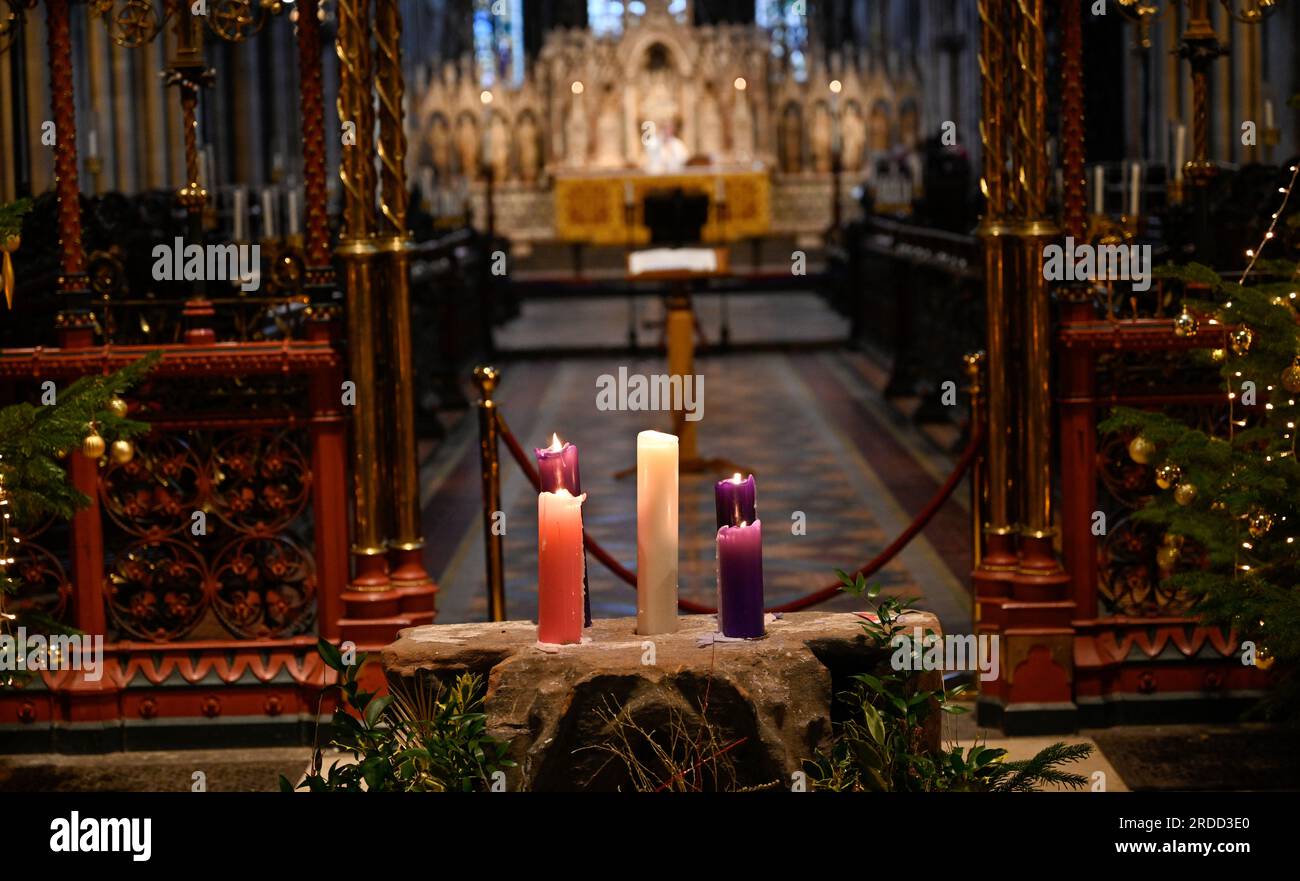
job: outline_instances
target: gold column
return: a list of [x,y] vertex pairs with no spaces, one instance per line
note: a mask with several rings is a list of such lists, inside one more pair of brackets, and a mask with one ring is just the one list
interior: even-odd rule
[[427,588],[433,584],[422,563],[423,540],[415,417],[409,277],[411,243],[407,225],[406,140],[403,124],[404,87],[400,41],[402,24],[398,0],[376,0],[376,84],[379,120],[380,202],[380,232],[375,242],[386,271],[389,367],[385,391],[392,426],[386,486],[392,493],[386,501],[393,528],[389,541],[391,578],[396,588]]
[[987,322],[987,405],[986,446],[988,493],[988,518],[984,528],[988,545],[977,569],[988,573],[1008,571],[1015,567],[1014,534],[1008,461],[1012,441],[1009,336],[1011,315],[1007,300],[1009,281],[1006,259],[1007,235],[1013,231],[1008,221],[1009,190],[1004,109],[1009,97],[1006,73],[1010,59],[1005,40],[1008,24],[1005,0],[979,0],[979,15],[981,23],[979,58],[982,104],[980,126],[983,166],[981,188],[985,197],[985,211],[977,232],[983,242]]
[[340,165],[340,176],[344,197],[343,230],[337,252],[342,263],[347,295],[346,302],[350,379],[354,383],[355,399],[352,409],[354,499],[352,549],[356,570],[350,586],[359,591],[386,591],[389,587],[385,556],[383,511],[379,503],[380,486],[385,479],[380,466],[378,417],[381,392],[376,379],[376,333],[373,264],[376,250],[371,238],[375,228],[372,83],[369,8],[368,0],[340,0],[337,7],[338,25],[336,48],[340,71],[337,110],[345,138]]

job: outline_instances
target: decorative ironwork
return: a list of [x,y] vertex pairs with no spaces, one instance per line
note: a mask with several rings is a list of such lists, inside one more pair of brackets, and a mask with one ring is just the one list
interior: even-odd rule
[[[103,20],[114,43],[125,48],[138,48],[155,40],[164,27],[181,11],[182,3],[188,4],[189,0],[164,0],[161,14],[154,0],[93,0],[89,7],[90,15]],[[199,16],[206,24],[207,30],[222,40],[235,43],[242,42],[259,33],[269,18],[283,13],[288,5],[278,0],[208,0],[207,14]],[[11,5],[18,5],[21,0],[0,0]],[[4,29],[0,26],[0,46],[3,45]]]
[[207,587],[209,582],[202,559],[196,550],[184,542],[176,539],[141,540],[128,546],[118,553],[109,568],[106,601],[111,618],[121,633],[140,639],[160,642],[182,638],[195,629],[203,618],[208,605]]
[[212,607],[221,623],[232,633],[249,638],[277,637],[297,634],[309,628],[314,618],[316,590],[315,566],[311,555],[295,542],[284,536],[242,538],[226,546],[213,565],[211,579],[213,584]]

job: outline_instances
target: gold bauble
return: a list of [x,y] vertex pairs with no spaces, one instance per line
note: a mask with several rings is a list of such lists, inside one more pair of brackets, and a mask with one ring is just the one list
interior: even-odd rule
[[1212,362],[1218,364],[1223,363],[1226,358],[1226,351],[1222,348],[1215,348],[1210,351],[1210,357]]
[[113,442],[111,446],[111,456],[114,462],[118,464],[126,464],[133,458],[134,450],[132,442],[124,439],[120,439]]
[[1249,327],[1242,325],[1233,331],[1231,337],[1231,347],[1234,354],[1240,356],[1244,355],[1249,349],[1253,341],[1253,333]]
[[1173,327],[1176,336],[1181,337],[1190,337],[1196,335],[1198,328],[1198,322],[1195,316],[1188,312],[1185,307],[1174,319]]
[[1173,569],[1178,561],[1180,553],[1179,548],[1168,546],[1162,546],[1156,550],[1156,559],[1158,567],[1162,570],[1168,570]]
[[62,461],[67,459],[68,453],[67,449],[59,448],[54,451],[54,456],[57,460]]
[[1262,509],[1255,508],[1248,512],[1248,530],[1251,536],[1255,538],[1260,538],[1269,532],[1273,525],[1273,515]]
[[126,402],[120,398],[114,397],[109,401],[108,406],[109,410],[115,415],[120,418],[125,418],[128,410],[128,406]]
[[1183,536],[1175,533],[1166,533],[1163,537],[1162,542],[1164,545],[1176,548],[1181,548],[1183,545],[1185,540]]
[[83,441],[82,452],[86,457],[96,460],[103,456],[106,448],[105,440],[96,432],[92,431]]
[[1273,666],[1275,659],[1270,650],[1262,644],[1257,646],[1255,657],[1255,666],[1259,669],[1267,671]]
[[1177,465],[1170,462],[1166,462],[1158,466],[1155,472],[1155,479],[1157,486],[1162,489],[1169,489],[1178,483],[1181,476],[1181,469]]
[[1142,435],[1138,435],[1131,440],[1128,445],[1128,452],[1133,461],[1139,464],[1149,464],[1157,453],[1156,445]]
[[1281,382],[1285,390],[1293,394],[1300,393],[1300,358],[1297,361],[1282,371],[1281,378]]
[[1196,498],[1198,491],[1194,484],[1184,482],[1177,485],[1174,490],[1174,499],[1179,505],[1186,506],[1190,505]]

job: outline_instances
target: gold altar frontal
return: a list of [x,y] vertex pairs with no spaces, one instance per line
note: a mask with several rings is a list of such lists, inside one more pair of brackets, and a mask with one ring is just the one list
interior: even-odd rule
[[[729,242],[765,235],[770,228],[771,214],[770,179],[766,170],[702,167],[669,174],[651,174],[638,171],[582,172],[558,172],[554,184],[556,230],[560,241],[602,245],[643,245],[650,242],[650,229],[644,225],[643,204],[646,193],[680,188],[688,194],[703,194],[709,197],[708,218],[700,234],[705,243]],[[632,212],[626,211],[630,201]]]

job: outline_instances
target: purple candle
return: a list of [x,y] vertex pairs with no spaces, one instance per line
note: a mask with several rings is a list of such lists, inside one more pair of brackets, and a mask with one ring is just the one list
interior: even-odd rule
[[735,638],[757,638],[764,635],[763,588],[761,539],[761,521],[718,528],[717,539],[719,624],[723,636]]
[[754,476],[751,474],[743,480],[738,472],[732,479],[718,481],[715,485],[715,500],[718,529],[727,526],[736,526],[742,523],[752,523],[757,520],[756,505],[756,488]]
[[[565,490],[575,497],[582,495],[577,447],[571,443],[559,441],[558,434],[553,434],[552,444],[547,448],[535,448],[541,487],[541,492],[557,492]],[[584,574],[583,583],[584,605],[584,626],[591,626],[590,602],[585,563],[585,547],[584,550]]]

